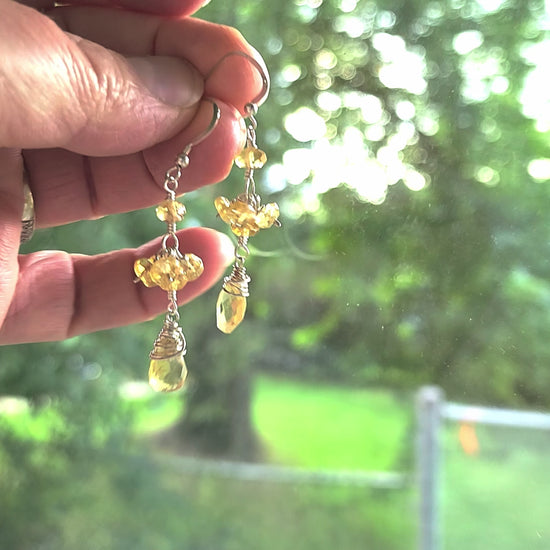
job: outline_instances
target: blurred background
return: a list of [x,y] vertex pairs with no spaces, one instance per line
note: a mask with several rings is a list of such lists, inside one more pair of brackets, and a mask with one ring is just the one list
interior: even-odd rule
[[[480,414],[443,418],[434,429],[439,480],[434,492],[433,535],[428,543],[423,537],[422,495],[418,479],[418,390],[425,385],[440,387],[443,402],[528,411],[550,411],[550,119],[550,3],[543,0],[226,0],[211,2],[197,16],[237,27],[265,58],[272,77],[271,95],[258,114],[258,143],[270,160],[255,180],[264,202],[279,202],[283,228],[265,231],[251,240],[253,253],[246,265],[253,279],[246,320],[230,337],[216,331],[214,317],[217,288],[182,309],[182,325],[188,341],[189,384],[181,395],[155,395],[147,386],[148,353],[162,320],[52,343],[0,348],[0,548],[8,550],[325,550],[549,549],[550,440],[548,431],[479,423]],[[139,245],[159,234],[159,223],[151,209],[39,232],[22,251],[52,248],[90,254]],[[234,169],[230,178],[216,186],[186,195],[187,224],[227,228],[215,215],[212,200],[218,195],[235,196],[242,188],[242,170]]]

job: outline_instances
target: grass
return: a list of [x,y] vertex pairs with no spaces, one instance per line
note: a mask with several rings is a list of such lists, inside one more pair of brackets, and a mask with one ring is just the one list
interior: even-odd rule
[[[10,416],[12,429],[19,426],[41,437],[27,437],[29,448],[23,455],[31,458],[31,452],[46,463],[27,474],[26,489],[18,490],[11,480],[19,462],[6,456],[6,478],[2,476],[2,457],[0,452],[0,494],[4,494],[4,518],[6,526],[0,533],[0,547],[13,547],[8,535],[19,542],[18,550],[72,550],[78,542],[79,550],[151,550],[240,550],[247,547],[256,550],[326,550],[337,547],[341,550],[409,550],[413,544],[414,522],[409,492],[370,490],[363,487],[236,481],[175,471],[144,459],[132,464],[132,457],[103,455],[96,452],[89,464],[81,465],[59,456],[56,460],[62,465],[51,472],[49,464],[56,455],[46,449],[48,419],[42,415],[26,418],[27,412],[22,409]],[[408,420],[407,406],[398,402],[390,392],[357,390],[328,386],[314,386],[290,381],[259,377],[253,403],[254,420],[272,461],[304,467],[346,469],[390,469],[401,453],[400,438],[405,437]],[[141,387],[130,385],[127,390],[125,410],[132,412],[134,429],[140,434],[169,427],[181,410],[181,400],[161,399],[146,393]],[[20,510],[30,509],[26,499],[31,499],[33,532],[25,529]]]
[[497,548],[501,550],[546,549],[550,548],[550,530],[548,526],[548,512],[550,505],[550,483],[547,478],[550,467],[550,444],[547,433],[531,430],[477,426],[480,451],[478,455],[468,456],[458,448],[455,424],[447,428],[444,446],[445,452],[442,483],[443,493],[441,514],[444,546],[445,550],[460,550],[464,548]]
[[[81,550],[105,548],[111,550],[191,550],[332,550],[408,550],[415,548],[416,514],[413,488],[397,491],[383,491],[354,487],[238,481],[176,471],[151,462],[147,456],[110,456],[95,452],[89,463],[78,464],[54,445],[49,448],[50,432],[64,433],[63,420],[54,407],[33,415],[23,402],[4,400],[0,426],[22,442],[17,456],[0,447],[0,526],[0,546],[20,550],[68,550],[78,545]],[[257,379],[252,407],[254,421],[271,462],[315,469],[378,470],[412,470],[412,462],[404,463],[404,457],[412,457],[414,432],[412,402],[389,391],[356,389],[261,376]],[[459,446],[457,424],[449,423],[443,431],[444,455],[442,475],[442,538],[445,550],[496,548],[500,550],[549,549],[550,533],[548,526],[550,443],[546,433],[476,426],[481,449],[478,455],[467,456]],[[159,399],[132,386],[133,395],[126,402],[139,434],[168,427],[180,415],[182,404],[180,399]],[[34,528],[30,531],[22,521],[26,516]],[[11,532],[19,546],[6,541]]]
[[404,444],[408,438],[407,432],[412,422],[410,403],[399,401],[391,391],[359,389],[308,383],[285,379],[257,377],[253,406],[253,420],[271,460],[280,463],[315,469],[333,469],[395,471]]

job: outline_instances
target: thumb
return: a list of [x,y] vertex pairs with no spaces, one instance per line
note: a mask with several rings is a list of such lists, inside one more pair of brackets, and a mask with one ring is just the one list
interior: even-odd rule
[[61,147],[76,152],[94,156],[123,154],[141,150],[175,135],[193,116],[203,91],[203,82],[199,73],[185,60],[167,57],[126,58],[94,43],[64,32],[46,16],[14,2],[0,2],[0,41],[3,45],[3,54],[0,58],[0,147],[31,148]]

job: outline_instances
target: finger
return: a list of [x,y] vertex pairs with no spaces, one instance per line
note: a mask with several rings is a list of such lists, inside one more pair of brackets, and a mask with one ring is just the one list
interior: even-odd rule
[[[165,171],[173,165],[178,154],[210,125],[213,113],[212,103],[204,100],[193,122],[172,140],[160,144],[142,153],[110,158],[106,157],[97,158],[83,157],[61,149],[44,151],[24,151],[25,160],[35,201],[37,227],[54,226],[82,219],[92,219],[114,213],[137,210],[159,202],[164,196],[163,184]],[[178,192],[183,193],[223,179],[230,169],[234,157],[242,145],[244,134],[242,120],[232,107],[218,103],[221,113],[219,123],[207,138],[191,150],[189,166],[183,172]]]
[[[82,4],[112,7],[121,7],[132,10],[161,15],[170,15],[187,16],[197,11],[202,5],[206,3],[205,0],[156,0],[152,2],[149,0],[73,0],[70,2],[65,2],[65,4]],[[55,5],[55,0],[19,0],[19,2],[38,9],[52,9]]]
[[[20,277],[13,300],[4,324],[0,331],[1,344],[59,340],[81,334],[149,320],[165,311],[167,306],[167,293],[158,288],[147,288],[140,283],[133,283],[133,264],[136,259],[153,255],[159,250],[160,244],[158,240],[136,249],[125,249],[97,256],[72,256],[62,252],[40,252],[20,257]],[[226,236],[209,229],[191,228],[178,233],[182,251],[200,256],[204,263],[204,273],[195,281],[189,283],[178,294],[179,303],[183,304],[207,290],[219,279],[232,256],[232,245]]]
[[[262,92],[268,73],[263,61],[257,52],[247,43],[239,32],[232,28],[207,22],[194,18],[170,19],[123,11],[111,11],[100,8],[86,7],[64,7],[53,10],[50,14],[58,24],[68,31],[128,56],[145,56],[149,55],[172,56],[188,60],[204,77],[208,76],[205,86],[205,91],[208,96],[217,98],[238,108],[244,115],[244,106]],[[226,56],[233,52],[239,52],[244,55]],[[247,57],[255,60],[259,66],[250,62]],[[263,74],[257,69],[261,67]]]
[[22,176],[23,166],[20,152],[8,149],[0,149],[0,326],[7,313],[11,299],[15,290],[18,274],[17,256],[20,238],[23,203],[23,185]]
[[[174,57],[151,56],[127,58],[90,41],[65,33],[47,17],[32,9],[13,2],[0,2],[0,38],[7,52],[0,61],[0,146],[23,148],[60,147],[90,155],[122,154],[139,150],[171,137],[193,118],[197,104],[203,93],[203,79],[190,64]],[[122,10],[102,10],[105,18]]]

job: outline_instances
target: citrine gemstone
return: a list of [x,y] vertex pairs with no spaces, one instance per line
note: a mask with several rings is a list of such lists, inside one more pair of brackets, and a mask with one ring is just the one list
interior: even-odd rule
[[157,284],[151,279],[150,270],[155,260],[155,256],[150,258],[142,258],[135,261],[134,266],[134,271],[136,275],[146,287],[153,287]]
[[257,218],[257,222],[260,229],[264,229],[269,228],[276,222],[280,214],[278,205],[275,203],[268,203],[260,208],[258,212]]
[[269,228],[274,224],[279,215],[279,209],[277,203],[270,203],[257,209],[249,203],[238,198],[231,201],[224,197],[219,197],[215,199],[215,206],[222,220],[230,226],[232,232],[239,237],[251,237],[258,233],[260,229]]
[[152,281],[161,288],[166,291],[176,291],[181,289],[187,284],[188,280],[186,274],[186,265],[180,260],[173,256],[164,256],[157,259],[150,268],[149,274]]
[[187,254],[182,258],[170,255],[159,256],[138,259],[134,264],[134,271],[138,278],[142,281],[145,286],[150,287],[158,286],[164,290],[169,291],[176,291],[181,289],[190,281],[197,279],[204,272],[204,267],[201,258],[193,254]]
[[201,258],[193,254],[189,253],[184,255],[183,263],[185,267],[185,274],[188,281],[192,281],[196,279],[201,276],[204,270],[203,262]]
[[232,294],[223,289],[222,289],[219,294],[217,302],[217,309],[216,316],[217,326],[219,330],[227,334],[233,332],[237,326],[241,323],[245,315],[247,304],[246,297]]
[[184,384],[187,374],[187,367],[182,353],[177,355],[163,359],[152,359],[150,363],[149,372],[149,384],[156,392],[170,392],[179,390]]
[[265,165],[267,161],[267,157],[265,152],[257,148],[253,147],[245,147],[234,159],[236,165],[240,168],[244,168],[261,169]]
[[159,220],[164,221],[170,223],[175,223],[180,222],[183,220],[186,213],[186,209],[185,205],[175,200],[166,199],[157,206],[156,210],[156,214]]

